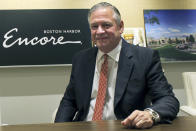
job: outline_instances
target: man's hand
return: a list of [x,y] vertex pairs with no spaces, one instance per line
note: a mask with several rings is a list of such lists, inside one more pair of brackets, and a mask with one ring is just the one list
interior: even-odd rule
[[121,122],[122,125],[130,128],[140,128],[145,129],[143,128],[148,128],[152,127],[153,123],[152,117],[150,113],[147,111],[143,111],[135,110],[135,111],[131,113],[128,117]]

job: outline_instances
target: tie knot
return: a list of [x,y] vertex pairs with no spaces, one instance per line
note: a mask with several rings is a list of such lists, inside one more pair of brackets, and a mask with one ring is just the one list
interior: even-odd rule
[[104,54],[103,57],[104,57],[104,61],[107,60],[108,55],[106,54]]

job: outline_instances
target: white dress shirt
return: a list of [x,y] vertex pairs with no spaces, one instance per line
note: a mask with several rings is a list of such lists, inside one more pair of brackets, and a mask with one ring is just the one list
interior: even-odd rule
[[[121,40],[115,49],[114,48],[111,52],[107,53],[108,57],[108,86],[107,88],[105,102],[103,112],[103,120],[116,120],[116,117],[114,113],[114,98],[116,82],[117,73],[119,58],[122,45],[122,40]],[[98,51],[96,59],[96,63],[94,75],[93,84],[91,95],[91,98],[89,110],[88,114],[85,120],[87,121],[91,121],[94,113],[95,104],[96,102],[96,98],[98,93],[99,79],[102,64],[104,60],[103,55],[105,54],[99,50]]]

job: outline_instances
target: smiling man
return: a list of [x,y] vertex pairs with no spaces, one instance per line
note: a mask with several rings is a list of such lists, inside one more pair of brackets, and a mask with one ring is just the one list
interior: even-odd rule
[[96,45],[102,52],[107,53],[113,50],[119,43],[121,39],[121,35],[123,32],[124,26],[123,21],[117,21],[115,20],[120,18],[115,18],[117,19],[113,18],[118,16],[115,16],[113,10],[112,10],[109,8],[101,8],[103,9],[96,10],[92,12],[91,16],[89,16],[89,21],[91,32],[91,36],[93,41]]
[[57,113],[55,122],[76,121],[80,121],[113,120],[120,119],[122,120],[121,124],[128,127],[135,128],[149,128],[158,123],[167,123],[172,121],[176,116],[179,110],[179,103],[172,90],[172,86],[168,82],[163,73],[159,56],[157,52],[148,48],[131,45],[126,42],[121,36],[124,28],[124,24],[117,8],[110,4],[105,2],[103,2],[95,5],[91,8],[88,15],[88,19],[91,31],[91,37],[93,42],[96,46],[92,48],[79,52],[73,59],[71,76],[69,84],[62,99]]

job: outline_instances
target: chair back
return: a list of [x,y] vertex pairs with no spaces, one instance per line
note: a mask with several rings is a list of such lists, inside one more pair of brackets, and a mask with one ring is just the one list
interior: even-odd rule
[[186,92],[187,98],[187,105],[193,108],[196,108],[196,72],[183,72],[182,74],[184,83],[184,87]]
[[52,115],[52,119],[51,122],[54,123],[55,119],[58,109],[59,108],[56,108],[53,113]]
[[1,105],[0,108],[0,126],[2,125],[1,118],[2,120],[1,115]]

